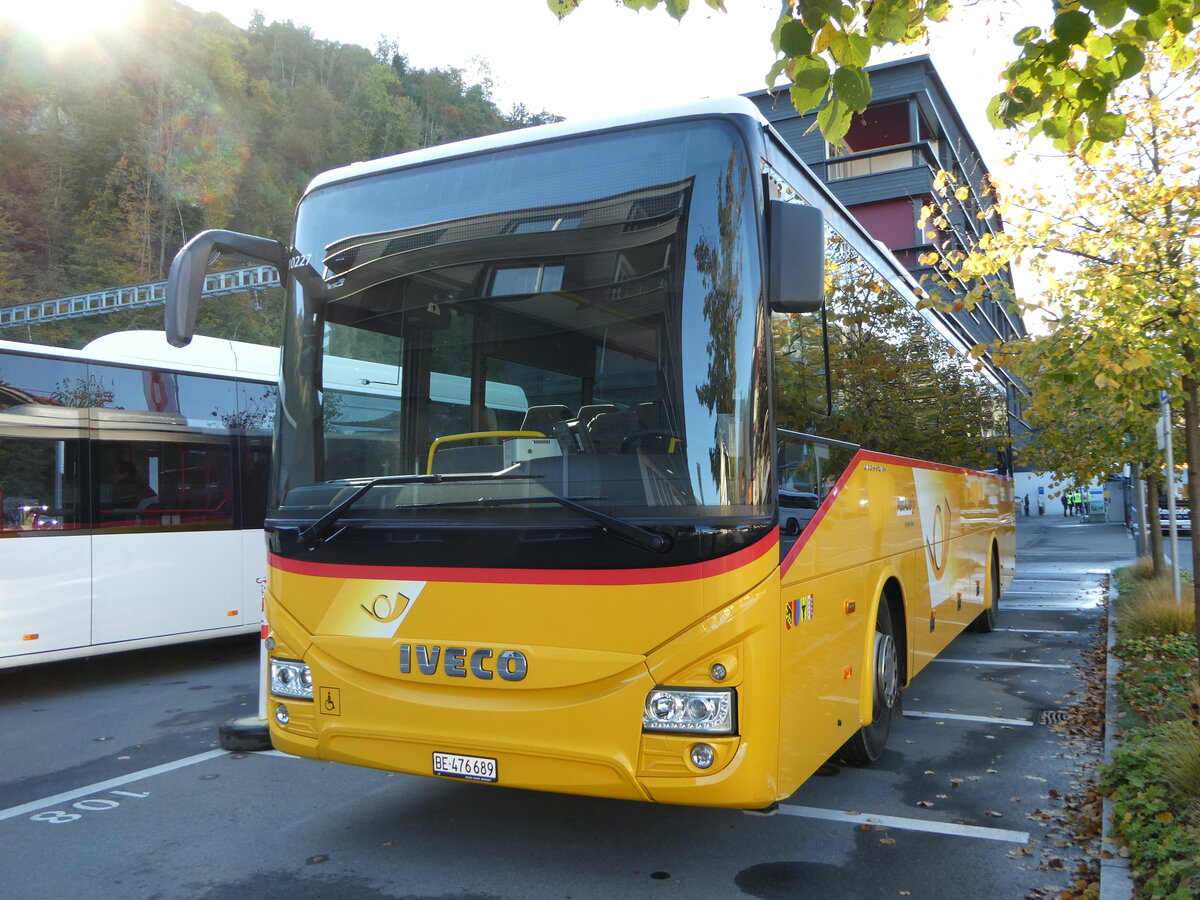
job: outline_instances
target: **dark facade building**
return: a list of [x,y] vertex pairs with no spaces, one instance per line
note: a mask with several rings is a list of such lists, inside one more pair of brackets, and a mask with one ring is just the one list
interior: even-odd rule
[[[991,206],[992,197],[985,189],[987,171],[979,152],[957,112],[929,56],[922,56],[869,68],[873,101],[863,113],[855,116],[842,148],[828,144],[815,126],[816,112],[801,116],[791,104],[785,89],[774,94],[763,91],[747,95],[806,163],[877,241],[889,248],[919,283],[936,272],[919,261],[925,252],[972,246],[984,232],[1002,227],[995,217],[981,219],[976,213]],[[1007,309],[1002,289],[991,299],[953,316],[972,343],[1014,339],[1027,334],[1021,316]],[[939,229],[918,224],[923,205],[942,205],[949,228]],[[939,170],[953,174],[956,187],[968,189],[966,199],[956,199],[953,188],[942,197],[934,189],[934,180]],[[943,288],[952,295],[962,291],[950,283]]]

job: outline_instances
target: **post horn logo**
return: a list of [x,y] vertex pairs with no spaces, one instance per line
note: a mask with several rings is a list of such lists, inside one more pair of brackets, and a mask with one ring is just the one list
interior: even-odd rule
[[369,603],[360,604],[361,608],[373,619],[380,623],[390,623],[398,620],[414,600],[397,591],[393,597],[387,594],[379,594]]
[[935,507],[930,534],[928,534],[926,547],[930,565],[936,579],[941,579],[945,571],[949,526],[950,506],[948,497]]

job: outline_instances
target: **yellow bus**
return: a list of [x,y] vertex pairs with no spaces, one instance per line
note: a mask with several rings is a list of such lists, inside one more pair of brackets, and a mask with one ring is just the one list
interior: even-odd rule
[[[275,748],[300,756],[484,784],[679,804],[761,809],[789,795],[830,757],[865,765],[881,756],[904,686],[965,627],[989,630],[1014,565],[1014,517],[1004,376],[985,358],[975,367],[954,321],[918,308],[913,282],[806,170],[747,100],[713,101],[586,126],[561,123],[355,164],[314,178],[299,204],[292,246],[228,231],[202,232],[180,251],[171,270],[166,330],[175,345],[191,339],[204,269],[214,250],[229,250],[279,267],[288,293],[270,505],[266,604],[270,735]],[[436,410],[430,399],[438,376],[464,378],[471,402]],[[521,403],[488,402],[501,389]],[[371,427],[354,410],[371,405]]]

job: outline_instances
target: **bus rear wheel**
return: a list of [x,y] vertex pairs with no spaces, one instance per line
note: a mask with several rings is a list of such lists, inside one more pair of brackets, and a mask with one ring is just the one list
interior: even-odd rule
[[872,673],[872,720],[860,728],[842,747],[836,756],[839,761],[850,765],[863,766],[872,764],[879,759],[885,748],[893,717],[901,709],[900,668],[894,628],[886,596],[880,600],[875,629]]
[[996,617],[999,601],[999,569],[998,560],[993,552],[992,560],[989,572],[988,604],[967,627],[968,631],[976,633],[992,633],[996,627]]

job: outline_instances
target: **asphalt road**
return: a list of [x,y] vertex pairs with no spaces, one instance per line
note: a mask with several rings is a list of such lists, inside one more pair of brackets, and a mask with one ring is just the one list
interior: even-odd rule
[[1002,600],[998,632],[964,636],[913,682],[881,763],[869,769],[835,768],[810,780],[772,816],[577,798],[392,774],[267,754],[227,753],[217,746],[218,723],[256,708],[257,641],[223,641],[0,672],[0,883],[7,898],[353,898],[476,900],[531,898],[943,898],[1040,896],[1073,883],[1078,854],[1061,828],[1067,805],[1096,754],[1045,722],[1080,699],[1082,653],[1097,637],[1108,570],[1132,558],[1132,544],[1117,526],[1081,526],[1050,518],[1020,520],[1018,578]]

